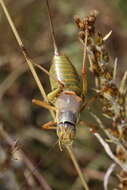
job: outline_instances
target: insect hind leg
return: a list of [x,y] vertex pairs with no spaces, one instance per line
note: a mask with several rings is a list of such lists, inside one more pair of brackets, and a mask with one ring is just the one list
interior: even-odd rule
[[54,100],[55,100],[56,96],[57,98],[58,96],[63,90],[64,89],[60,86],[54,90],[47,95],[47,97],[50,103],[51,102]]

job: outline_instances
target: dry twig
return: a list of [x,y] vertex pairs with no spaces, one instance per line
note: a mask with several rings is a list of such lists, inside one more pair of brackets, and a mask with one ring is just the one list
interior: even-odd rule
[[46,190],[51,190],[51,188],[48,184],[44,178],[34,166],[30,159],[28,158],[20,147],[15,144],[15,142],[3,128],[2,124],[0,124],[0,136],[7,142],[10,147],[11,145],[12,150],[14,149],[15,145],[17,146],[16,149],[17,147],[16,151],[20,154],[21,158],[27,167],[36,178],[40,184],[43,189]]

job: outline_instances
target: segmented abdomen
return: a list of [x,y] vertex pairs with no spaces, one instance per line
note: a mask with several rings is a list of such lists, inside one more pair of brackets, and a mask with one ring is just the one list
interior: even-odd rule
[[75,68],[70,61],[65,55],[61,55],[59,56],[54,56],[52,64],[49,72],[50,72],[51,77],[50,78],[51,86],[52,90],[57,89],[59,84],[58,81],[59,81],[63,83],[64,85],[64,90],[74,91],[79,97],[81,94],[81,83],[78,75]]

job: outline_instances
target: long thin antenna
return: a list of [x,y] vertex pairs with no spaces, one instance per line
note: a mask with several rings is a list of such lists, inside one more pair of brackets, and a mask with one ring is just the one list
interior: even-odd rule
[[57,46],[55,38],[55,34],[52,20],[51,16],[50,5],[49,7],[49,2],[50,1],[46,0],[46,2],[48,13],[49,20],[50,28],[51,37],[53,42],[54,52],[55,55],[59,55],[58,47]]

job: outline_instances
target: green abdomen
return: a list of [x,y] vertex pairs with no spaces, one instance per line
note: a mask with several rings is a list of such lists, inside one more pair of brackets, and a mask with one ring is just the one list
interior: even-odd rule
[[50,76],[50,81],[52,90],[57,89],[59,84],[58,81],[59,81],[63,83],[64,85],[64,90],[74,91],[79,97],[81,94],[81,83],[78,75],[75,68],[70,61],[65,55],[60,55],[62,56],[54,56],[52,64],[49,73],[50,71],[51,78]]

